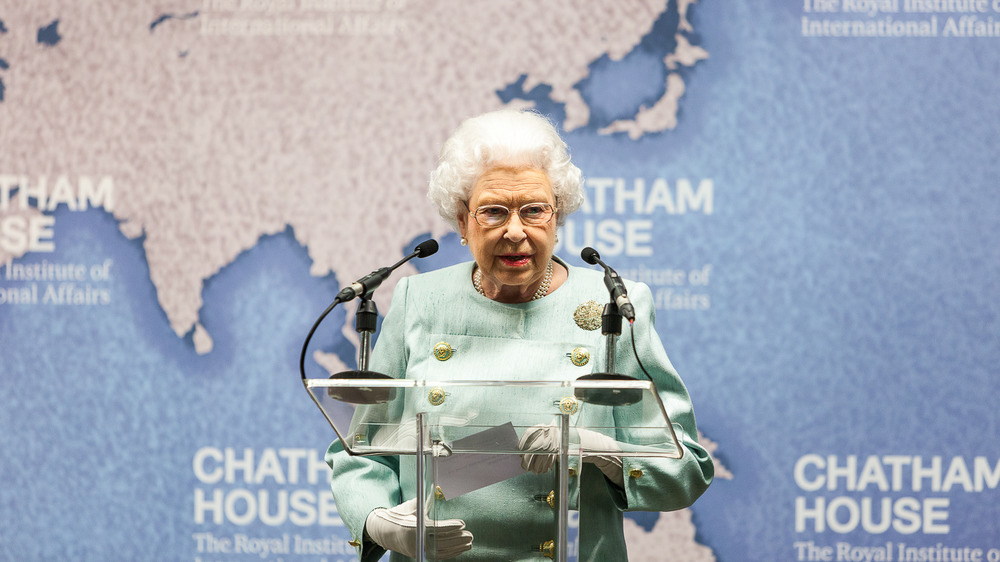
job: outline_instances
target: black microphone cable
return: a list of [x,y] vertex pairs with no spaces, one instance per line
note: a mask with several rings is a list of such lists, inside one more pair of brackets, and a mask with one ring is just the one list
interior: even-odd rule
[[611,294],[612,301],[619,307],[619,311],[629,320],[630,337],[633,354],[641,371],[651,383],[655,383],[643,364],[639,356],[636,345],[634,322],[635,318],[634,309],[629,299],[621,277],[609,266],[601,260],[599,253],[594,248],[586,247],[581,252],[581,258],[587,263],[593,265],[599,265],[605,270],[605,284]]
[[302,380],[307,379],[305,369],[305,360],[309,343],[319,326],[326,317],[338,304],[352,300],[357,297],[370,298],[374,290],[396,269],[414,257],[423,258],[435,254],[439,247],[437,241],[432,238],[417,245],[413,252],[390,267],[384,267],[374,271],[356,282],[340,291],[333,301],[314,323],[304,341],[300,355],[299,367]]

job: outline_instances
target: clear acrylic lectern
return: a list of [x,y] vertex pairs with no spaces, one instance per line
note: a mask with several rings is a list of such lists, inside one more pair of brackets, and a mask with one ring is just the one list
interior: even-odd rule
[[[576,502],[579,478],[572,478],[585,455],[605,453],[627,457],[655,457],[680,458],[683,453],[668,416],[652,382],[640,380],[500,381],[438,381],[399,379],[302,379],[307,389],[350,455],[400,455],[413,457],[417,510],[433,520],[439,504],[478,487],[495,482],[520,469],[519,437],[542,426],[551,432],[553,446],[544,453],[554,456],[553,493],[544,499],[556,511],[555,539],[537,546],[544,556],[566,561],[568,516],[570,509],[581,509]],[[582,448],[580,436],[586,432],[599,433],[611,438],[605,449]],[[425,549],[433,539],[422,518],[418,517],[417,551],[420,560],[425,560]],[[349,426],[340,421],[344,402],[359,404]]]

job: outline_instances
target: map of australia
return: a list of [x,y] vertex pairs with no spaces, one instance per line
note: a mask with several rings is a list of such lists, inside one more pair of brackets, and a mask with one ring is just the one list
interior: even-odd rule
[[[538,100],[508,93],[514,83],[525,93],[544,85],[546,101],[559,107],[566,132],[595,125],[593,102],[579,88],[598,60],[618,61],[630,53],[660,24],[671,47],[661,61],[661,95],[626,117],[599,124],[594,134],[626,133],[629,140],[675,128],[685,85],[680,69],[710,57],[696,42],[691,17],[694,0],[617,0],[597,4],[568,1],[292,0],[165,0],[152,3],[45,1],[6,6],[0,18],[0,158],[1,220],[26,221],[52,209],[39,205],[39,194],[64,180],[82,203],[81,184],[102,186],[90,200],[115,217],[124,236],[141,240],[158,302],[177,337],[191,336],[199,355],[212,352],[212,336],[199,319],[204,283],[262,238],[289,229],[311,258],[313,276],[334,273],[342,285],[400,257],[400,249],[420,234],[443,235],[448,229],[424,199],[425,182],[441,143],[463,118],[508,105],[529,106]],[[693,559],[711,559],[695,542],[690,518],[671,522],[692,530],[671,539],[689,542]],[[0,264],[27,253],[30,247],[0,246]],[[336,355],[317,353],[316,359],[331,371],[346,369]],[[382,311],[388,309],[392,278],[377,296]]]

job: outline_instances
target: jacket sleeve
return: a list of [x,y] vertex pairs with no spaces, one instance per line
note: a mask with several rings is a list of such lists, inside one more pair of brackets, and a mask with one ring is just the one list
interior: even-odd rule
[[364,532],[365,522],[369,513],[378,507],[391,508],[400,503],[398,484],[398,459],[394,457],[368,457],[350,456],[344,451],[340,442],[336,441],[329,448],[326,455],[326,460],[333,472],[331,478],[331,487],[339,514],[350,532],[352,539],[351,544],[357,549],[359,560],[372,561],[379,560],[385,552],[380,546],[367,539]]
[[[714,476],[714,465],[711,456],[697,441],[697,429],[693,409],[687,389],[671,364],[655,329],[655,314],[651,292],[645,284],[637,283],[628,289],[636,314],[636,320],[631,328],[626,322],[616,353],[616,362],[619,372],[641,379],[645,377],[632,349],[632,339],[634,334],[635,347],[643,366],[652,379],[672,424],[683,453],[681,459],[632,457],[623,457],[624,489],[617,494],[613,494],[620,509],[631,511],[672,511],[690,506],[709,486]],[[617,420],[620,425],[626,420]]]
[[[370,512],[378,507],[391,508],[402,502],[399,480],[399,458],[394,456],[351,456],[344,449],[339,439],[330,445],[325,458],[332,470],[331,479],[331,488],[339,514],[349,530],[360,561],[378,561],[386,551],[368,539],[364,531],[365,522]],[[406,354],[404,338],[407,281],[404,277],[396,287],[389,312],[383,321],[377,342],[372,354],[370,369],[398,378],[405,376]],[[378,408],[383,412],[377,415],[387,415],[383,406],[359,406],[354,415],[354,419],[371,415],[371,410]]]

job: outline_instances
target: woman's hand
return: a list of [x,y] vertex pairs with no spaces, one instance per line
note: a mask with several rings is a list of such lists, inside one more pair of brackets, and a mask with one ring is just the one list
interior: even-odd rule
[[[373,541],[387,550],[391,550],[412,558],[416,558],[416,534],[417,530],[416,507],[416,498],[390,509],[382,508],[375,509],[368,515],[365,525],[365,532]],[[434,520],[425,518],[427,534],[425,552],[434,559],[449,559],[471,549],[474,535],[465,529],[465,523],[460,519]]]
[[[554,465],[558,448],[558,428],[553,425],[536,425],[525,431],[519,442],[519,448],[522,452],[521,466],[525,470],[540,474],[549,471]],[[623,463],[621,457],[614,453],[622,450],[614,439],[596,431],[580,429],[575,431],[579,437],[584,462],[592,463],[601,470],[607,478],[620,487],[624,486]]]

